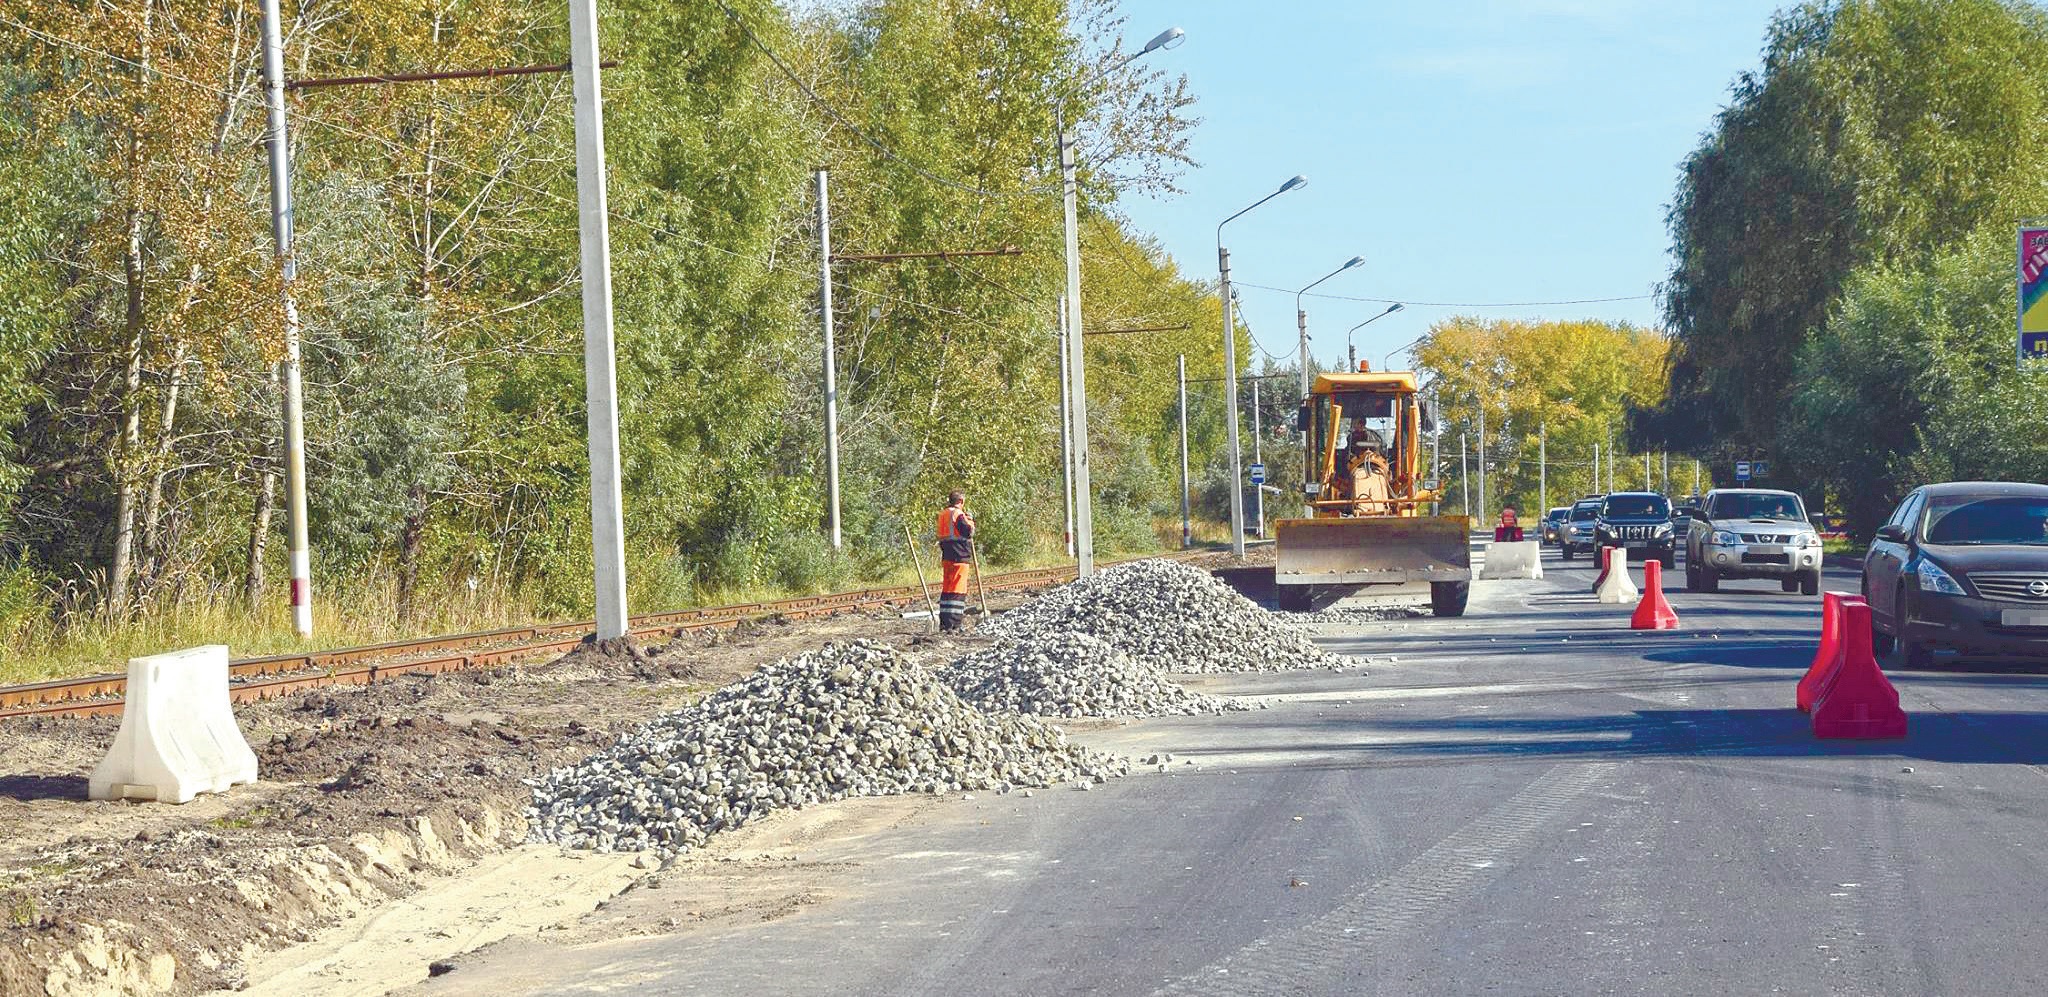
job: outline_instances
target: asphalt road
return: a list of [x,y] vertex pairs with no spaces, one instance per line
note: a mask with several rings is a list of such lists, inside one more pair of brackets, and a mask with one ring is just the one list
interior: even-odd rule
[[[1546,580],[1480,585],[1469,616],[1331,628],[1332,649],[1399,658],[1358,673],[1231,677],[1214,690],[1278,697],[1270,709],[1215,718],[1150,721],[1081,735],[1102,748],[1176,754],[1171,776],[1149,771],[1104,787],[939,803],[894,823],[804,842],[794,903],[693,928],[675,915],[716,901],[689,879],[622,897],[606,935],[507,946],[466,958],[419,993],[926,994],[2014,994],[2048,992],[2048,870],[2041,859],[2048,787],[2048,669],[1947,667],[1926,673],[1892,672],[1912,719],[1909,739],[1892,742],[1817,742],[1792,702],[1818,631],[1819,599],[1782,595],[1774,583],[1733,582],[1716,595],[1670,594],[1684,629],[1646,635],[1627,631],[1627,610],[1592,602],[1588,567],[1546,555]],[[1830,574],[1825,588],[1853,591],[1854,575]]]

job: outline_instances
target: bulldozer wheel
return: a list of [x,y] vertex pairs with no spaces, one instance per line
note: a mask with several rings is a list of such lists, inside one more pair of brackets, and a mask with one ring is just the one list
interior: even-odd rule
[[1464,614],[1469,598],[1470,582],[1431,582],[1431,607],[1433,615],[1439,617],[1458,617]]
[[1312,587],[1304,585],[1277,585],[1275,589],[1275,602],[1280,610],[1288,612],[1307,612],[1311,610],[1312,602]]

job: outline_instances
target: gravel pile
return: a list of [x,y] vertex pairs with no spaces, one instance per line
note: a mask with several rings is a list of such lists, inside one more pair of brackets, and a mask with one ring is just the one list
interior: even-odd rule
[[1427,607],[1331,607],[1310,612],[1279,614],[1279,619],[1287,625],[1300,629],[1311,629],[1326,625],[1345,625],[1408,620],[1429,616]]
[[675,853],[776,810],[850,797],[1045,786],[1076,780],[1083,786],[1128,772],[1128,762],[1068,744],[1059,730],[1029,717],[984,713],[966,704],[935,676],[883,644],[855,640],[784,658],[682,710],[664,715],[575,766],[555,770],[535,785],[535,802],[528,812],[532,839],[597,850]]
[[1050,633],[1023,640],[1000,642],[993,647],[958,659],[941,672],[941,676],[964,700],[985,710],[1060,717],[1141,717],[1205,715],[1252,708],[1241,701],[1199,694],[1172,682],[1159,667],[1138,662],[1113,645],[1086,633]]
[[1118,565],[1054,590],[1016,610],[982,621],[977,634],[1022,642],[1042,642],[1063,634],[1080,633],[1096,637],[1142,663],[1177,672],[1281,671],[1290,669],[1340,667],[1350,662],[1317,648],[1306,636],[1206,572],[1171,560],[1147,560]]

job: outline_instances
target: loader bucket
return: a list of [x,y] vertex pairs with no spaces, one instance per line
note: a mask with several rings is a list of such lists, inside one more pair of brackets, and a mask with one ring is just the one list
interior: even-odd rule
[[1469,542],[1470,519],[1462,516],[1430,517],[1335,517],[1279,520],[1275,523],[1277,544],[1275,582],[1280,585],[1349,585],[1468,581],[1472,578]]

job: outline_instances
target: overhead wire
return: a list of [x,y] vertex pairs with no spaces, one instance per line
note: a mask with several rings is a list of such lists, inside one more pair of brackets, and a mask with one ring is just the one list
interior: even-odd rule
[[[758,266],[765,271],[778,271],[809,276],[810,270],[778,263],[722,247],[682,232],[626,215],[607,207],[606,216],[629,225]],[[140,69],[146,67],[131,58],[38,29],[0,13],[0,22],[41,40]],[[1008,333],[1001,328],[963,311],[834,282],[836,286],[864,296],[965,319],[993,332]],[[371,142],[395,152],[404,152],[406,148],[393,140],[303,110],[303,106],[292,113],[296,119],[325,127],[344,136]],[[566,205],[577,205],[576,199],[451,159],[442,159],[445,165]],[[262,106],[261,98],[159,69],[151,70],[168,79],[254,106]]]
[[772,49],[753,33],[744,20],[725,0],[713,0],[745,38],[818,108],[835,122],[887,159],[910,170],[918,175],[943,186],[986,197],[1041,196],[1058,191],[1059,187],[1052,185],[1025,188],[1015,191],[996,191],[943,176],[901,155],[857,125],[818,94]]
[[[1460,308],[1495,308],[1573,305],[1647,300],[1655,298],[1656,294],[1648,293],[1636,295],[1539,301],[1490,302],[1450,302],[1417,300],[1413,298],[1385,298],[1341,295],[1309,291],[1304,296],[1308,297],[1364,303],[1387,304],[1399,303],[1408,306]],[[1241,281],[1233,281],[1234,286],[1287,294],[1297,294],[1295,290]]]

